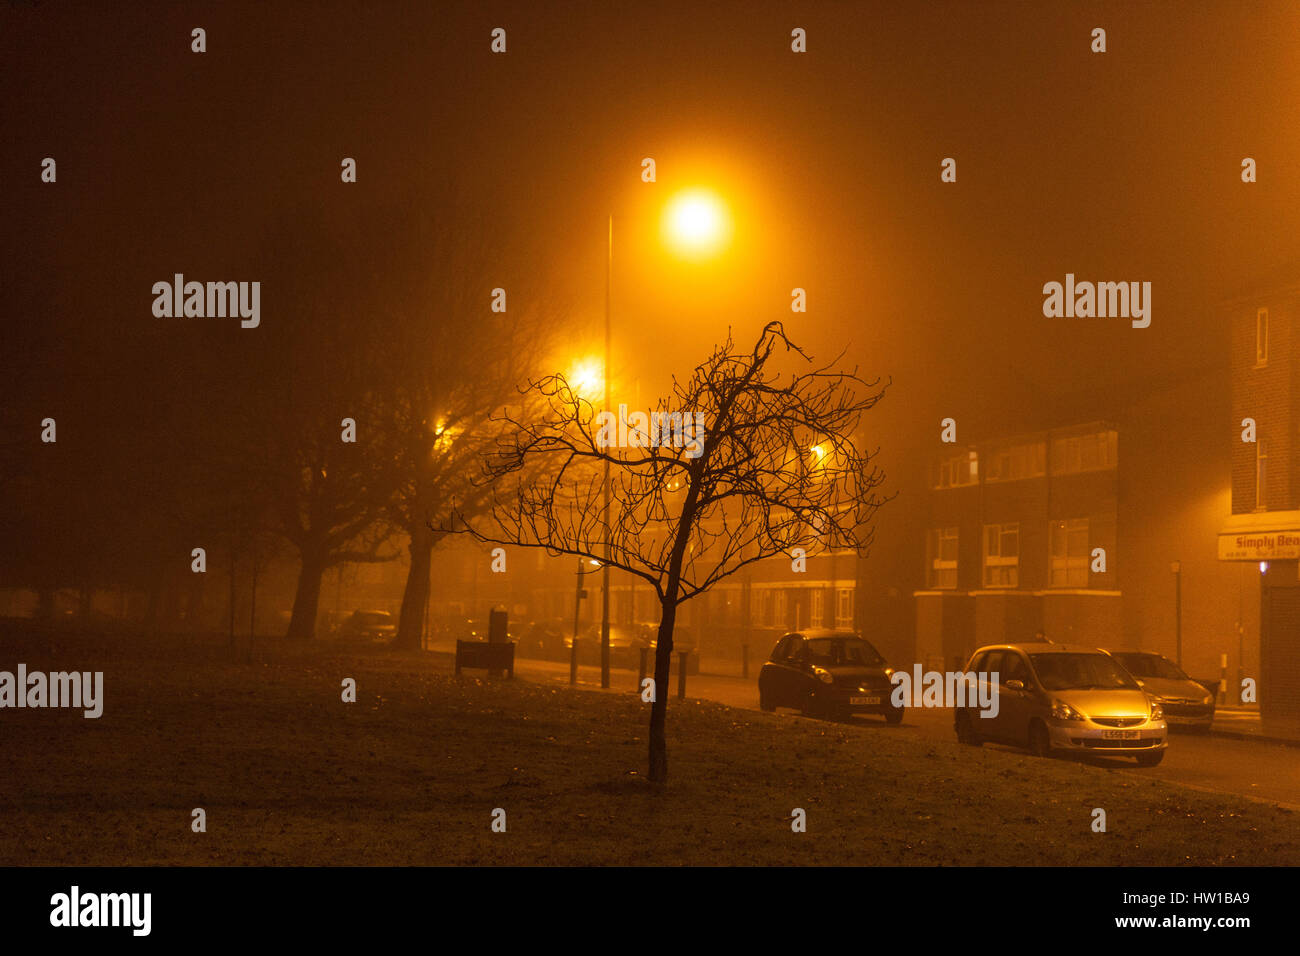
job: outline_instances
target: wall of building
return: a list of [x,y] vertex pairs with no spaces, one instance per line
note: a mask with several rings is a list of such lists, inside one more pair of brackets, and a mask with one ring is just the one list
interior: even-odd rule
[[[1261,296],[1229,308],[1231,375],[1231,421],[1223,423],[1224,431],[1232,433],[1231,460],[1232,513],[1246,513],[1257,509],[1256,458],[1258,446],[1240,441],[1242,419],[1255,419],[1258,439],[1266,443],[1269,458],[1263,505],[1269,510],[1288,510],[1298,507],[1295,475],[1297,425],[1295,407],[1297,365],[1294,327],[1300,302],[1294,294]],[[1268,362],[1261,367],[1256,367],[1256,318],[1259,307],[1269,309]]]
[[[1252,674],[1259,668],[1259,576],[1256,564],[1218,561],[1217,534],[1229,512],[1238,468],[1234,445],[1239,445],[1239,431],[1224,411],[1231,405],[1231,381],[1227,356],[1222,366],[1187,374],[1181,381],[1153,390],[1128,411],[1121,421],[1121,533],[1114,561],[1123,582],[1125,612],[1122,632],[1125,645],[1176,657],[1175,577],[1170,564],[1177,561],[1181,567],[1183,667],[1197,677],[1218,676],[1221,653],[1229,654],[1229,675],[1234,676],[1239,665]],[[1251,464],[1253,502],[1253,454]]]

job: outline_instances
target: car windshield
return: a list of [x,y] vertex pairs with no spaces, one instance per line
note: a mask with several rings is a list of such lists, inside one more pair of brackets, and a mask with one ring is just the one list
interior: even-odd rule
[[387,625],[392,623],[391,615],[385,612],[358,612],[354,616],[359,623],[369,625]]
[[1188,675],[1170,661],[1158,655],[1150,654],[1115,654],[1116,659],[1135,677],[1146,679],[1155,678],[1175,680],[1189,680]]
[[810,663],[821,666],[852,665],[878,666],[884,663],[883,659],[869,642],[860,638],[818,638],[805,641],[809,656]]
[[1099,653],[1061,653],[1031,654],[1029,658],[1044,687],[1048,690],[1099,689],[1137,689],[1136,682],[1108,655]]

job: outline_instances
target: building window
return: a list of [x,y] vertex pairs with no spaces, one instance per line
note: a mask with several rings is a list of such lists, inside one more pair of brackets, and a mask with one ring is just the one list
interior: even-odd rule
[[854,590],[849,588],[837,590],[836,611],[836,626],[843,628],[852,626],[854,617]]
[[1050,525],[1050,552],[1049,587],[1086,587],[1088,583],[1089,567],[1089,523],[1087,519],[1071,519],[1062,521],[1053,521]]
[[1018,586],[1019,541],[1018,523],[985,525],[984,530],[983,573],[983,586],[989,588],[1014,588]]
[[819,588],[812,590],[811,609],[811,615],[810,626],[815,627],[820,627],[825,625],[825,591]]
[[972,450],[964,454],[945,459],[938,463],[934,484],[935,488],[947,488],[967,486],[978,483],[978,453]]
[[950,528],[933,529],[929,532],[927,553],[927,586],[934,589],[949,589],[957,587],[958,530],[955,526]]
[[1053,475],[1112,469],[1116,467],[1117,455],[1117,433],[1113,429],[1094,433],[1056,438],[1052,439],[1051,462]]
[[1266,497],[1266,486],[1268,455],[1266,442],[1257,439],[1256,444],[1256,511],[1262,511],[1267,510]]
[[1268,359],[1268,352],[1269,314],[1266,308],[1257,309],[1256,336],[1256,351],[1255,368],[1266,366]]
[[986,456],[986,465],[985,480],[990,482],[1015,480],[1045,475],[1045,463],[1046,447],[1044,441],[1011,446],[993,451]]
[[786,625],[787,613],[787,597],[785,589],[777,589],[773,595],[773,605],[772,610],[773,616],[772,625],[783,629]]

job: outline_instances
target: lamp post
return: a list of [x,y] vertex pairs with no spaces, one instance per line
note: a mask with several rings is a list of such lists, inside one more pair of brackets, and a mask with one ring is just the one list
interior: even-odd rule
[[[693,258],[709,255],[718,250],[730,236],[730,224],[722,204],[710,193],[697,189],[685,192],[676,197],[667,209],[664,224],[666,236],[682,255]],[[602,563],[601,665],[601,687],[610,687],[610,559],[612,555],[611,501],[611,471],[609,457],[604,460],[603,505],[605,528],[605,559]],[[611,321],[613,239],[613,217],[611,212],[607,225],[607,248],[603,393],[605,411],[610,409]]]
[[1182,664],[1182,639],[1181,616],[1181,561],[1173,561],[1170,566],[1175,579],[1175,620],[1176,654],[1176,662],[1180,668]]
[[[603,498],[603,510],[605,526],[605,559],[602,563],[601,669],[601,687],[607,689],[610,685],[610,617],[611,497],[611,469],[607,451],[604,463]],[[605,310],[605,322],[603,379],[604,409],[610,408],[609,396],[611,337],[612,238],[613,214],[608,217],[607,246],[607,280]]]

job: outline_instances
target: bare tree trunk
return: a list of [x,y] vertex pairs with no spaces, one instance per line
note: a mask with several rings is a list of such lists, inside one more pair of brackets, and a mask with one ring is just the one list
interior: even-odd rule
[[421,522],[412,532],[409,546],[410,558],[410,567],[405,585],[394,646],[406,650],[420,650],[423,625],[430,592],[430,576],[431,554],[435,541],[433,532]]
[[319,602],[325,563],[316,555],[309,552],[304,552],[290,621],[286,638],[298,640],[312,640],[315,636]]
[[662,614],[657,636],[654,672],[654,699],[652,703],[649,736],[649,778],[652,783],[666,784],[668,772],[665,729],[666,711],[670,682],[670,672],[676,605],[665,602],[662,607]]

